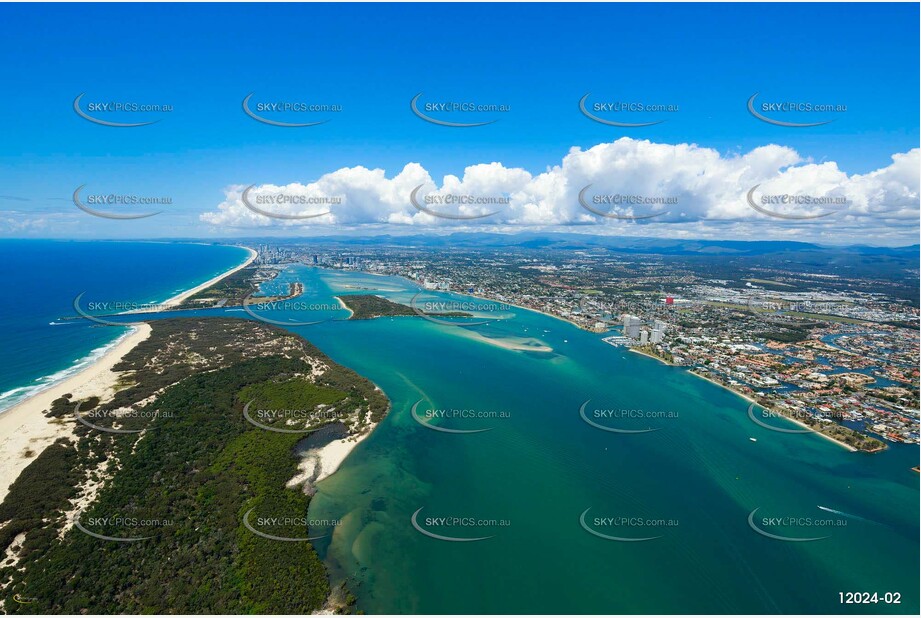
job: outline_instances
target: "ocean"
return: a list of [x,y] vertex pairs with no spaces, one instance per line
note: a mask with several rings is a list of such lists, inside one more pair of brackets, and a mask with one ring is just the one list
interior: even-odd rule
[[[374,381],[393,402],[389,416],[349,456],[337,473],[321,482],[310,506],[310,519],[342,522],[315,544],[335,584],[345,580],[366,613],[604,613],[918,613],[919,494],[916,446],[896,445],[879,454],[852,453],[819,436],[775,432],[751,422],[745,400],[686,371],[602,342],[602,336],[542,314],[443,292],[425,291],[406,279],[290,265],[263,290],[278,293],[294,280],[304,283],[304,294],[291,302],[256,314],[305,337],[338,362]],[[123,258],[120,276],[97,269],[100,259],[87,259],[79,277],[60,278],[60,262],[18,263],[43,273],[44,286],[32,281],[14,297],[27,299],[53,288],[57,301],[31,316],[4,314],[4,338],[12,325],[28,322],[47,350],[45,364],[56,372],[104,343],[87,326],[48,326],[84,288],[103,298],[107,289],[145,268],[161,285],[121,295],[162,300],[181,285],[162,281],[177,271],[149,263],[181,251],[180,246],[133,245],[143,266]],[[468,310],[472,318],[388,317],[350,322],[334,295],[375,293],[399,303]],[[842,593],[878,593],[876,604],[845,604]],[[103,262],[120,254],[114,245],[94,244],[76,251],[98,252]],[[79,328],[84,338],[62,341],[47,333]],[[19,337],[13,350],[21,356],[30,352],[28,337]],[[248,318],[238,307],[206,313]],[[34,360],[31,375],[47,375]],[[230,253],[215,272],[234,263]],[[62,349],[79,342],[86,351]],[[49,243],[49,251],[68,251]]]
[[81,303],[147,303],[160,302],[193,287],[243,262],[248,253],[239,247],[183,243],[145,242],[91,242],[36,240],[0,240],[0,259],[4,272],[0,303],[0,347],[5,357],[4,369],[0,376],[0,412],[58,381],[62,380],[92,362],[128,332],[127,328],[97,326],[86,320],[61,319],[77,315],[72,303],[77,295],[85,293]]

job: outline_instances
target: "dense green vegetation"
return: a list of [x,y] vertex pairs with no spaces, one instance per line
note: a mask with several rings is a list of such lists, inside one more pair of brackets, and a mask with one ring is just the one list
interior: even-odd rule
[[[416,316],[423,315],[423,311],[416,311],[412,307],[396,303],[380,296],[368,294],[356,294],[352,295],[337,296],[352,313],[349,319],[354,320],[372,319],[377,317],[400,316]],[[450,312],[430,313],[426,312],[424,315],[447,317],[470,317],[471,314],[464,312]]]
[[[267,406],[308,409],[324,404],[344,413],[360,409],[378,420],[387,412],[387,398],[369,382],[335,363],[304,340],[280,329],[252,321],[219,319],[185,319],[154,322],[152,336],[123,360],[118,370],[131,372],[133,384],[115,396],[121,405],[134,406],[162,389],[150,405],[158,414],[118,421],[120,426],[136,425],[146,430],[138,434],[112,434],[74,423],[74,436],[49,447],[23,472],[0,507],[0,551],[6,550],[18,535],[26,535],[17,565],[0,569],[4,606],[7,613],[312,613],[324,607],[330,592],[324,566],[309,541],[284,542],[257,535],[243,525],[243,516],[252,509],[250,524],[267,534],[297,539],[330,534],[333,522],[310,526],[307,517],[310,498],[300,487],[285,488],[298,471],[294,449],[302,436],[258,429],[243,418],[243,404],[254,398]],[[59,540],[78,488],[86,478],[108,478],[94,500],[77,518],[90,532],[120,538],[146,538],[132,543],[101,540],[70,526]],[[72,424],[74,401],[67,397],[57,400],[48,415]],[[306,378],[319,361],[325,368],[313,384]],[[92,410],[99,401],[81,401],[81,410]],[[337,591],[337,597],[353,600],[347,591]]]
[[809,336],[809,331],[795,328],[789,328],[787,329],[781,329],[757,333],[757,336],[762,337],[766,339],[784,343],[796,343],[802,341],[808,340]]
[[300,379],[293,379],[280,382],[269,382],[250,385],[241,390],[240,395],[241,399],[247,401],[253,399],[258,400],[259,405],[275,408],[287,408],[310,407],[321,405],[330,405],[342,400],[346,395],[331,388],[317,386],[310,382]]
[[345,295],[337,297],[343,302],[352,313],[349,319],[354,320],[370,319],[388,316],[408,316],[419,315],[411,307],[394,302],[379,296],[368,294],[356,294],[354,295]]
[[332,420],[347,418],[350,409],[354,409],[360,402],[355,402],[344,392],[327,387],[319,386],[299,378],[289,380],[268,382],[250,385],[242,389],[237,397],[243,402],[252,402],[249,415],[261,424],[290,429],[300,429],[315,428]]

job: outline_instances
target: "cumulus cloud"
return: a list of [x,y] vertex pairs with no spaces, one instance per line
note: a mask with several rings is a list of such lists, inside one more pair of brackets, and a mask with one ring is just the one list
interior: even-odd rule
[[[787,146],[767,145],[735,156],[693,144],[663,144],[625,138],[586,149],[572,148],[559,163],[538,174],[494,162],[469,165],[461,176],[446,175],[439,185],[419,163],[408,163],[390,178],[384,170],[355,167],[331,171],[310,184],[293,183],[286,186],[262,185],[252,187],[244,200],[244,186],[230,186],[216,210],[202,214],[201,220],[214,226],[295,228],[299,231],[331,225],[348,227],[370,225],[495,229],[554,229],[588,225],[596,233],[662,233],[663,229],[673,236],[713,237],[719,229],[737,234],[767,222],[779,225],[787,236],[828,236],[840,231],[895,225],[904,233],[906,225],[917,227],[919,215],[919,149],[893,155],[891,164],[866,174],[845,174],[834,162],[812,163]],[[750,206],[746,195],[755,186],[759,195],[788,195],[843,199],[832,215],[809,221],[792,222],[766,215]],[[797,217],[829,213],[829,207],[797,203],[771,204],[772,211]],[[277,218],[256,212],[251,206],[286,218]],[[417,188],[415,203],[409,198]]]

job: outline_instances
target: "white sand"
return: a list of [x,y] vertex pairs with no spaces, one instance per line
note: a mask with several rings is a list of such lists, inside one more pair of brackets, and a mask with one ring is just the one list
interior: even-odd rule
[[370,423],[361,433],[349,436],[343,439],[333,441],[326,445],[312,452],[319,460],[320,469],[315,482],[321,481],[336,472],[342,463],[356,446],[370,435],[376,426],[376,423]]
[[500,338],[487,337],[475,331],[454,328],[451,332],[455,335],[508,350],[513,351],[548,352],[554,352],[553,348],[545,344],[539,339],[535,338],[517,337],[512,337],[508,336]]
[[353,311],[349,308],[341,297],[337,296],[335,296],[335,297],[342,309],[343,309],[349,312],[349,318],[350,318],[354,315],[354,311]]
[[177,305],[181,304],[184,300],[213,285],[222,279],[248,266],[255,260],[258,255],[256,251],[248,247],[241,247],[249,251],[249,256],[245,262],[238,266],[215,277],[195,287],[181,293],[161,303],[163,308],[175,307]]
[[346,438],[335,440],[322,447],[311,449],[304,453],[298,467],[299,471],[287,484],[288,488],[302,486],[306,492],[312,495],[316,488],[316,484],[335,473],[354,448],[371,434],[378,423],[368,423],[360,433],[350,435]]
[[[73,427],[72,420],[46,418],[43,412],[51,407],[51,403],[65,394],[72,394],[76,400],[96,395],[104,401],[112,398],[120,375],[111,370],[132,348],[149,337],[152,329],[147,323],[132,325],[132,331],[97,360],[70,377],[0,413],[0,502],[7,496],[10,486],[24,469],[47,447],[61,437],[71,435]],[[252,263],[259,254],[245,246],[250,255],[244,263],[189,290],[183,292],[165,301],[163,305],[172,307]]]
[[73,427],[72,420],[49,419],[42,413],[50,408],[53,401],[68,393],[79,399],[97,395],[104,400],[111,398],[120,375],[111,369],[135,346],[148,338],[152,329],[148,324],[140,324],[95,362],[77,373],[20,403],[0,414],[0,502],[7,496],[10,486],[24,469],[48,446],[61,437],[71,435]]

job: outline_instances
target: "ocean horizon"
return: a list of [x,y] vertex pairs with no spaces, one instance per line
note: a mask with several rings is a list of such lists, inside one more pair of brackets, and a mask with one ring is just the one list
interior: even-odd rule
[[[284,294],[294,282],[303,290],[287,302],[246,311],[238,306],[185,312],[184,317],[222,316],[263,321],[302,336],[335,361],[357,372],[383,390],[392,410],[365,440],[359,442],[337,471],[317,484],[309,506],[310,520],[338,522],[333,533],[312,541],[332,582],[358,592],[357,607],[369,613],[822,613],[841,611],[837,593],[862,586],[902,591],[902,606],[916,608],[917,478],[909,469],[917,458],[917,445],[891,444],[883,453],[852,453],[818,435],[785,435],[753,424],[740,395],[672,366],[603,342],[605,333],[589,332],[561,318],[484,298],[426,288],[408,278],[295,264],[278,267],[278,276],[259,285],[260,295]],[[70,285],[25,319],[21,312],[6,313],[6,332],[18,318],[34,340],[57,332],[79,334],[66,340],[66,345],[85,345],[91,350],[81,357],[74,349],[56,359],[32,345],[32,365],[77,357],[91,361],[93,350],[111,346],[123,329],[77,323],[51,324],[72,313],[73,296],[85,291],[87,302],[158,303],[240,263],[246,250],[227,246],[92,243],[77,246],[37,243],[19,250],[20,267],[54,255],[75,265]],[[336,298],[368,294],[408,307],[463,306],[472,316],[454,323],[435,314],[354,320]],[[755,530],[751,519],[759,509],[764,515],[795,518],[833,517],[836,524],[816,543],[779,543]],[[600,410],[643,411],[643,418],[622,417],[615,423],[635,435],[611,434],[583,414],[589,401]],[[868,544],[888,556],[887,562],[867,570],[864,549]],[[422,417],[426,410],[473,410],[465,417]],[[618,519],[616,543],[598,530]],[[98,269],[100,260],[121,256],[118,269]],[[663,563],[682,575],[665,583],[661,577]],[[565,568],[549,568],[571,554],[579,556]],[[41,276],[32,281],[32,293],[40,298]],[[14,341],[26,353],[26,335]],[[155,323],[172,315],[145,317]]]
[[0,260],[9,268],[5,284],[0,295],[0,345],[9,359],[15,359],[0,377],[0,414],[90,366],[114,347],[132,331],[131,327],[104,327],[85,320],[60,319],[78,316],[72,305],[76,296],[85,292],[87,302],[117,302],[125,305],[159,303],[225,272],[242,263],[247,256],[247,250],[236,246],[195,242],[18,240],[0,239]]

